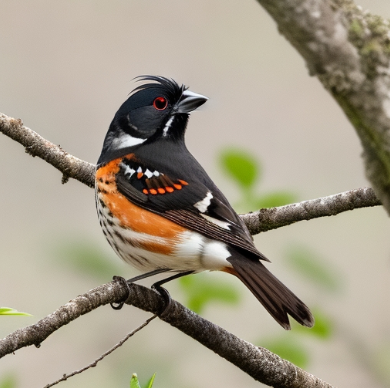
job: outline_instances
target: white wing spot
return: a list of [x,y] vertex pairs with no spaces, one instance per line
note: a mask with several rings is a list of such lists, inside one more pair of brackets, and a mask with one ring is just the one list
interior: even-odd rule
[[127,176],[128,174],[128,178],[132,178],[131,177],[135,172],[135,170],[128,165],[127,165],[123,163],[121,163],[120,167],[123,168],[124,168],[124,175]]
[[205,219],[222,228],[228,230],[230,230],[230,223],[229,223],[225,221],[219,220],[217,219],[204,214],[201,214]]
[[213,196],[210,191],[205,195],[207,196],[200,201],[194,204],[194,208],[195,206],[201,213],[205,213],[210,205],[212,200]]
[[148,169],[147,168],[144,174],[148,177],[146,178],[151,178],[154,174]]

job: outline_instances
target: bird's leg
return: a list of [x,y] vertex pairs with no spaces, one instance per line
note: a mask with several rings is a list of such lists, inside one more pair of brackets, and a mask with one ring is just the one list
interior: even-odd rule
[[159,314],[159,316],[165,315],[167,311],[168,311],[171,304],[171,297],[169,293],[162,285],[170,281],[190,274],[194,273],[194,271],[188,271],[184,272],[181,272],[157,282],[152,285],[152,288],[160,294],[164,300],[165,304],[163,309]]
[[144,279],[151,276],[161,273],[169,271],[168,269],[164,269],[160,268],[137,276],[127,280],[122,277],[118,276],[114,276],[112,280],[120,282],[127,287],[127,294],[125,298],[120,302],[114,302],[110,303],[111,307],[115,310],[120,310],[123,306],[128,298],[130,294],[130,291],[129,284],[134,282],[138,280]]

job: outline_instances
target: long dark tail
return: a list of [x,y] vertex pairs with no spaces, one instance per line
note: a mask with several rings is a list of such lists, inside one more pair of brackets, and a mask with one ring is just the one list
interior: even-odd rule
[[244,283],[276,321],[285,329],[290,329],[290,324],[288,314],[302,325],[312,327],[314,323],[314,319],[308,307],[297,297],[266,268],[260,261],[249,258],[234,250],[233,255],[227,259],[232,265],[234,269],[233,273]]

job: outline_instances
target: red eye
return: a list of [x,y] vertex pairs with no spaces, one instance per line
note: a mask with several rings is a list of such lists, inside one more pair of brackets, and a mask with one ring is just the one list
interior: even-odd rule
[[168,102],[166,98],[162,97],[157,97],[153,102],[153,104],[154,108],[158,110],[163,110],[167,108]]

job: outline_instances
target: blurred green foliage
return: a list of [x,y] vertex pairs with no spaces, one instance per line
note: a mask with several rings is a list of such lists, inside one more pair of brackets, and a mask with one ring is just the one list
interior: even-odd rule
[[287,264],[308,281],[315,285],[317,287],[327,291],[338,292],[342,289],[342,280],[338,274],[337,268],[332,268],[329,261],[320,256],[315,252],[305,246],[294,245],[296,246],[289,246],[286,250],[285,256]]
[[[131,378],[130,383],[130,388],[141,388],[138,378],[136,373],[134,373]],[[154,382],[155,376],[155,374],[153,374],[153,375],[147,383],[146,385],[142,386],[142,388],[152,388]]]
[[313,315],[315,319],[315,325],[311,328],[306,327],[300,325],[293,320],[291,325],[294,332],[294,334],[302,334],[314,337],[320,339],[324,340],[330,338],[334,334],[335,330],[335,324],[333,320],[319,307],[311,309]]
[[382,383],[387,386],[390,386],[390,344],[387,339],[387,342],[379,346],[379,347],[369,359],[370,365]]
[[76,238],[72,240],[55,247],[55,255],[60,262],[72,269],[74,269],[81,273],[83,273],[95,278],[103,282],[107,281],[111,276],[118,275],[121,273],[120,259],[118,257],[118,264],[114,261],[111,260],[104,255],[100,249],[96,248],[94,242]]
[[263,168],[260,161],[254,156],[243,150],[235,148],[229,148],[222,151],[219,156],[219,162],[222,169],[225,173],[236,185],[240,192],[241,198],[235,207],[240,210],[246,211],[272,207],[281,206],[296,201],[296,195],[288,191],[276,191],[259,195],[257,187],[262,177]]
[[15,388],[17,387],[17,383],[16,378],[14,375],[10,374],[4,377],[5,376],[3,376],[0,381],[0,388]]
[[230,282],[226,282],[214,279],[211,281],[206,278],[206,274],[199,274],[187,276],[180,278],[180,283],[181,289],[186,297],[186,306],[190,309],[199,314],[203,311],[207,304],[214,302],[219,302],[232,305],[238,304],[240,297],[239,292],[234,288]]
[[259,162],[245,151],[237,149],[228,149],[221,152],[220,157],[221,166],[224,170],[239,186],[243,190],[252,191],[256,181],[260,179],[262,172],[261,166]]
[[304,327],[292,320],[291,323],[292,331],[288,333],[284,332],[280,335],[271,338],[267,337],[256,342],[285,359],[304,369],[308,366],[310,359],[310,353],[304,345],[303,338],[310,338],[324,340],[331,338],[334,333],[334,321],[323,311],[319,308],[313,309],[312,307],[311,311],[315,319],[315,324],[312,328]]
[[289,361],[301,368],[306,368],[309,363],[309,355],[307,351],[299,339],[295,336],[291,336],[290,333],[283,333],[283,334],[274,338],[270,340],[266,339],[262,341],[262,346],[274,353],[280,356],[280,357]]
[[[25,316],[32,316],[31,314],[23,312],[20,312],[12,308],[4,307],[0,307],[0,315],[11,315],[16,316],[14,315]],[[1,385],[0,387],[1,388]]]

